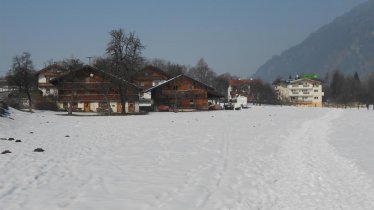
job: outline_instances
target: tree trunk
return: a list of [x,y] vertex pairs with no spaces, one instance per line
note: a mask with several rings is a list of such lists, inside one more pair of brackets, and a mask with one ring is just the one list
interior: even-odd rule
[[108,94],[105,94],[105,98],[107,106],[108,112],[108,113],[106,114],[111,115],[112,111],[109,98],[108,99]]
[[126,114],[126,96],[127,88],[124,86],[120,85],[119,88],[120,97],[122,106],[122,110],[121,112],[122,114]]
[[68,115],[72,115],[72,101],[69,101],[68,104]]
[[27,90],[26,89],[26,93],[28,98],[29,107],[29,111],[32,112],[32,101],[30,92]]

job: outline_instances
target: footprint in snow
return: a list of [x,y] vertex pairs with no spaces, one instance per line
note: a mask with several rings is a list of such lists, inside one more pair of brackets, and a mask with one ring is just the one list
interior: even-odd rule
[[34,149],[34,152],[44,152],[45,150],[41,148],[38,148]]
[[7,154],[12,152],[8,150],[4,150],[1,154]]

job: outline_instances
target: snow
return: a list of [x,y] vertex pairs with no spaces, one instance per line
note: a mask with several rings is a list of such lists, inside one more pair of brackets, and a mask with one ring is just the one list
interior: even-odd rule
[[[339,109],[263,106],[237,111],[192,112],[188,113],[152,113],[140,116],[64,116],[59,113],[38,111],[32,114],[11,110],[11,116],[14,120],[0,117],[0,138],[15,137],[23,142],[0,140],[0,151],[9,150],[13,153],[0,155],[0,209],[12,210],[27,209],[33,210],[48,209],[132,209],[136,210],[215,209],[223,210],[258,209],[374,209],[374,168],[373,141],[374,112],[365,110],[345,110]],[[41,154],[32,151],[39,147],[45,149]]]

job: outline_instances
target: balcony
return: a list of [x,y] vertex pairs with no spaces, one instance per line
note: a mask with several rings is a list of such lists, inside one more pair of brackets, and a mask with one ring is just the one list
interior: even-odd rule
[[107,89],[110,87],[116,87],[113,83],[105,82],[106,83],[102,82],[77,82],[73,83],[67,82],[65,83],[64,83],[58,88],[60,88],[64,90],[96,90]]
[[38,83],[38,87],[40,88],[44,88],[49,87],[47,88],[53,87],[55,86],[50,83]]
[[312,92],[313,86],[309,85],[311,86],[301,86],[303,85],[293,86],[289,85],[287,88],[290,90],[311,90]]
[[289,95],[292,96],[298,97],[313,96],[312,92],[290,92]]

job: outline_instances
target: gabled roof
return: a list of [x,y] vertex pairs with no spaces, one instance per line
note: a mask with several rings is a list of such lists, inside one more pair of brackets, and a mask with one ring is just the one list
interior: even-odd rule
[[144,91],[144,92],[148,92],[161,87],[179,78],[184,77],[189,79],[207,88],[208,94],[213,95],[219,97],[224,97],[223,95],[217,92],[216,92],[214,88],[207,85],[199,81],[194,79],[191,77],[184,74],[181,74],[168,80],[163,83],[156,86],[150,88]]
[[38,74],[42,73],[46,71],[55,69],[61,71],[63,71],[64,70],[62,66],[59,64],[55,63],[50,65],[49,65],[38,71],[37,74]]
[[113,80],[117,82],[123,83],[134,87],[140,90],[141,90],[141,88],[132,83],[131,83],[126,80],[124,80],[114,75],[89,65],[86,65],[81,68],[76,69],[71,71],[66,72],[55,78],[49,81],[53,84],[55,85],[60,81],[72,74],[80,71],[87,70],[93,71],[100,74],[108,77]]
[[167,78],[171,78],[171,77],[168,73],[163,70],[162,70],[159,68],[151,65],[147,65],[149,66],[146,66],[139,71],[137,72],[135,76],[138,75],[147,70],[151,70],[152,71],[157,72],[167,77]]
[[301,79],[298,79],[294,80],[288,82],[290,83],[294,83],[302,81],[306,81],[305,80],[307,81],[314,82],[322,83],[322,80],[318,79],[303,78],[299,78]]
[[238,79],[231,79],[233,80],[228,80],[229,85],[232,86],[248,85],[252,84],[257,83],[260,81],[258,80],[248,79],[244,80]]

